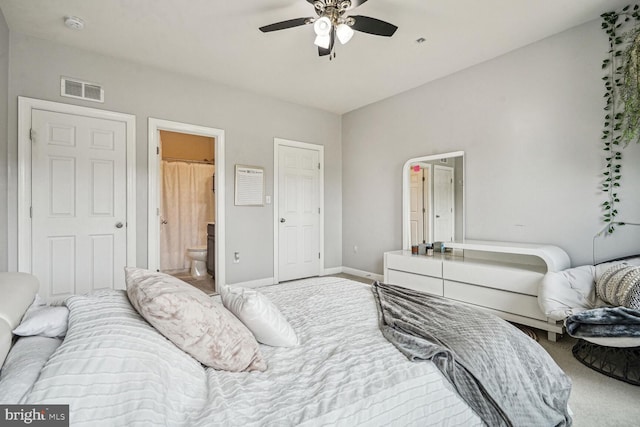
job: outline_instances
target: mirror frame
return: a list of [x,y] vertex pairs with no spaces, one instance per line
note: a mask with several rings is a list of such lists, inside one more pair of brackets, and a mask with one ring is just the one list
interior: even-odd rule
[[[464,151],[455,151],[446,153],[412,158],[406,161],[403,167],[402,174],[402,250],[411,250],[410,217],[410,178],[409,176],[410,166],[415,163],[455,157],[463,157],[463,180],[466,180],[466,160]],[[463,190],[462,199],[463,203],[462,216],[462,243],[465,239],[466,215],[466,196],[465,191],[466,186],[463,181]]]

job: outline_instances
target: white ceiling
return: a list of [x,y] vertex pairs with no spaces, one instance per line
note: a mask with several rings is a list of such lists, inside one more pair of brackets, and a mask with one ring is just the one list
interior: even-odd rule
[[[337,45],[337,58],[330,62],[327,57],[318,57],[312,26],[305,26],[264,34],[257,27],[293,18],[315,16],[313,6],[302,0],[0,0],[0,7],[11,31],[17,32],[212,80],[296,103],[319,108],[341,114],[418,86],[599,17],[602,12],[618,9],[630,0],[370,0],[352,12],[385,20],[400,27],[392,38],[379,37],[357,32],[347,46]],[[84,31],[74,31],[63,26],[64,15],[74,15],[83,18],[86,24]],[[419,44],[414,41],[422,36],[427,42]]]

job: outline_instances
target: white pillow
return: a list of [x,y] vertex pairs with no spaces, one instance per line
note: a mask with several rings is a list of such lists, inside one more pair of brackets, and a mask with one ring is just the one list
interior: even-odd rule
[[68,323],[68,308],[64,306],[48,306],[37,294],[34,301],[27,310],[19,326],[13,330],[13,334],[20,336],[40,336],[53,338],[56,337],[62,337],[66,335]]
[[277,347],[290,347],[298,345],[298,339],[294,330],[280,311],[265,295],[253,289],[231,286],[223,286],[220,293],[223,305],[240,319],[253,334],[259,343]]
[[558,272],[547,272],[543,278],[539,289],[538,300],[541,310],[548,317],[556,321],[560,321],[565,319],[570,316],[579,312],[589,310],[597,307],[597,298],[595,292],[594,272],[595,267],[588,265],[568,269]]

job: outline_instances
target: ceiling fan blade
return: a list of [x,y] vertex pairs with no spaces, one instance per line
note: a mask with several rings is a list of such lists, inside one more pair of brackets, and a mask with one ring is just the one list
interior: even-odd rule
[[304,25],[310,22],[314,18],[308,17],[303,18],[298,18],[284,21],[264,26],[259,28],[259,30],[265,33],[268,32],[276,31],[295,27]]
[[390,37],[394,34],[398,27],[387,22],[366,16],[354,15],[349,18],[353,18],[355,22],[351,27],[354,30],[375,35]]
[[331,36],[329,48],[326,48],[318,47],[318,52],[319,56],[325,56],[330,55],[333,50],[334,45],[335,41],[335,29],[331,32]]
[[361,5],[367,1],[368,0],[351,0],[351,6],[346,10],[350,10],[355,8]]

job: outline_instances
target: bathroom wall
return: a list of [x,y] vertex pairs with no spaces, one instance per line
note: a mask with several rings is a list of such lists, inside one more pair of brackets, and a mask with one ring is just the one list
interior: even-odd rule
[[214,138],[197,135],[186,134],[161,130],[160,132],[161,138],[161,153],[164,158],[169,158],[213,162],[215,155],[215,143]]

